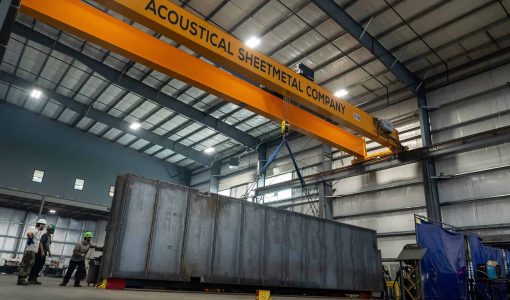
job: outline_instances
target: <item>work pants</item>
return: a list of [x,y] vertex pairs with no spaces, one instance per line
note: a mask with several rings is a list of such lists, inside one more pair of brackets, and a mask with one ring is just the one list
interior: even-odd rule
[[38,253],[37,253],[35,257],[35,261],[31,269],[29,277],[29,281],[35,281],[39,275],[43,268],[45,264],[46,260],[46,256],[43,256]]
[[25,279],[30,273],[32,267],[35,261],[35,259],[36,253],[32,251],[25,251],[20,265],[20,269],[18,273],[19,279]]
[[78,269],[75,275],[75,283],[79,283],[82,279],[84,279],[86,274],[85,265],[85,261],[76,261],[70,260],[69,265],[69,266],[63,280],[63,283],[67,284],[71,278],[72,274],[76,268]]

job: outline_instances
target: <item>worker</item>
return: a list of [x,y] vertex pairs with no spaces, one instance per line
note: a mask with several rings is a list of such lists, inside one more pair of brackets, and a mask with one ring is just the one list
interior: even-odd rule
[[391,284],[392,280],[389,270],[387,265],[382,265],[383,281],[383,289],[382,298],[385,299],[390,299],[390,295],[389,284]]
[[490,280],[494,280],[497,279],[497,265],[499,264],[490,257],[486,264],[487,275]]
[[41,251],[44,255],[44,250],[40,241],[43,234],[43,231],[46,224],[46,219],[39,219],[36,223],[35,229],[32,229],[27,232],[26,235],[28,239],[22,259],[19,270],[18,275],[17,285],[26,285],[30,284],[26,282],[25,279],[30,273],[32,267],[35,261],[37,251]]
[[85,265],[85,258],[90,248],[102,251],[102,247],[97,246],[91,242],[93,236],[92,232],[85,232],[83,240],[78,243],[73,250],[73,254],[70,261],[69,266],[62,282],[59,286],[66,286],[70,279],[75,269],[78,268],[78,269],[75,275],[75,280],[74,287],[81,287],[80,281],[84,278],[86,274]]
[[35,257],[35,261],[31,269],[30,274],[28,278],[28,284],[40,284],[42,283],[36,280],[44,266],[46,261],[46,257],[51,257],[50,247],[52,240],[52,235],[55,230],[55,224],[49,224],[46,231],[41,237],[40,242],[41,246]]

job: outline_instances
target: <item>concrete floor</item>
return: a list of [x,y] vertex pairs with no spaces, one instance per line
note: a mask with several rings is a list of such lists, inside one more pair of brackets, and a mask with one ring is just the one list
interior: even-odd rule
[[[43,284],[39,286],[16,286],[17,276],[11,275],[0,275],[0,299],[32,300],[79,299],[97,299],[128,300],[133,299],[156,300],[218,300],[222,299],[235,300],[255,300],[255,294],[211,294],[191,292],[135,290],[125,290],[121,291],[113,290],[96,289],[85,285],[80,288],[74,288],[71,284],[65,287],[59,287],[60,279],[48,277],[40,277],[39,280]],[[324,299],[338,299],[338,298],[274,296],[271,298],[275,300]]]

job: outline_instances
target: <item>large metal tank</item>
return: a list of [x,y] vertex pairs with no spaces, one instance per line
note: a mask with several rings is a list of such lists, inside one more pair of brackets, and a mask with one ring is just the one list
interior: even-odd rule
[[206,283],[263,287],[280,287],[350,291],[378,291],[382,288],[381,261],[377,246],[375,231],[326,220],[217,195],[204,195],[191,188],[130,175],[118,176],[105,243],[101,269],[101,278],[116,278],[184,282],[199,278],[202,283]]

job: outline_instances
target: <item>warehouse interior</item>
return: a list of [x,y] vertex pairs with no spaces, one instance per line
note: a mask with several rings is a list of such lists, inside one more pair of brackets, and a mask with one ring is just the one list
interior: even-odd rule
[[[73,297],[77,299],[164,299],[255,299],[255,290],[274,291],[273,299],[305,299],[309,295],[396,299],[507,299],[510,261],[510,32],[510,0],[385,0],[379,1],[357,0],[0,0],[0,289],[14,299]],[[178,199],[178,187],[187,187],[183,201],[215,201],[210,225],[206,215],[193,216],[193,204],[184,207],[184,231],[198,223],[213,228],[214,239],[219,236],[221,203],[241,203],[242,221],[240,241],[246,226],[261,227],[264,251],[282,246],[282,280],[270,285],[268,267],[261,267],[262,282],[243,282],[250,288],[239,294],[215,286],[215,296],[195,286],[193,292],[130,290],[128,274],[120,284],[125,291],[94,290],[93,284],[70,297],[68,287],[57,287],[86,231],[93,233],[92,242],[106,249],[86,252],[88,275],[95,257],[122,254],[122,242],[112,251],[112,240],[122,240],[125,228],[135,228],[143,215],[146,191],[135,194],[138,181],[156,188],[147,231],[132,231],[147,238],[150,252],[156,234],[158,207],[168,183]],[[315,285],[307,270],[301,284],[289,284],[291,243],[288,237],[271,241],[271,231],[292,232],[289,223],[297,215],[304,224],[319,222],[322,232],[317,245],[319,282]],[[51,257],[46,258],[40,286],[16,287],[16,276],[27,248],[27,233],[42,219],[56,227],[51,244]],[[342,265],[340,245],[352,243],[351,251],[375,244],[377,252],[359,260],[376,269],[366,284],[351,287],[348,279],[368,272],[361,262],[349,268]],[[199,35],[183,28],[184,17],[207,23],[207,42],[194,39]],[[179,281],[228,284],[190,271],[181,265]],[[267,60],[281,64],[277,80],[261,73]],[[309,235],[303,229],[303,256],[311,265]],[[348,229],[364,238],[346,238],[339,234],[326,238],[331,225],[335,233]],[[111,274],[122,274],[118,257],[104,260],[101,273],[107,269],[105,261],[112,261]],[[208,263],[214,270],[217,257],[229,255],[214,245]],[[224,53],[208,32],[216,30],[225,36]],[[147,282],[149,259],[141,254],[146,278],[136,278],[138,289]],[[248,222],[251,206],[264,209],[264,217]],[[338,266],[334,284],[328,284],[327,264]],[[296,289],[293,296],[279,295],[277,286]],[[266,60],[260,66],[247,55],[248,51]],[[412,291],[403,289],[411,278],[419,279]],[[304,86],[283,83],[282,73]],[[190,246],[186,232],[178,242]],[[336,254],[329,255],[329,242],[337,247]],[[101,29],[96,21],[117,26]],[[104,277],[103,287],[116,287]],[[495,278],[488,270],[497,263]],[[239,44],[239,53],[229,54]],[[137,208],[127,205],[139,201]]]

